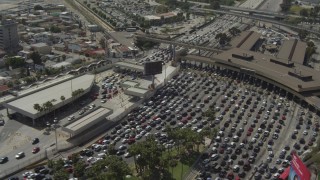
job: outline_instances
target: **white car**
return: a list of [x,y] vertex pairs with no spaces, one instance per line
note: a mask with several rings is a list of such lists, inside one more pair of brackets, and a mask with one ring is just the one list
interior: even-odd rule
[[72,121],[72,120],[76,118],[74,117],[76,116],[72,115],[68,117],[68,121]]
[[101,103],[105,103],[107,101],[105,100],[101,100]]
[[128,152],[123,155],[125,156],[123,157],[128,158],[132,156],[128,153],[130,152]]
[[142,135],[141,134],[137,134],[135,138],[137,140],[141,139],[142,137]]
[[17,159],[20,159],[24,157],[25,156],[24,152],[19,152],[19,153],[15,155],[16,160]]

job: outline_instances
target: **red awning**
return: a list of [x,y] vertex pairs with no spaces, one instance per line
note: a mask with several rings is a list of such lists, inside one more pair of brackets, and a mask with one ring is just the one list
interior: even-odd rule
[[279,177],[279,179],[284,180],[286,180],[288,178],[290,171],[290,167],[291,166],[287,167],[284,171]]

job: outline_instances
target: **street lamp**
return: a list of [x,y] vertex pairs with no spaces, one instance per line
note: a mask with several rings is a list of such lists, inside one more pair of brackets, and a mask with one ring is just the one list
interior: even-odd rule
[[58,127],[58,120],[56,119],[54,119],[54,124],[51,126],[54,128],[55,132],[55,139],[56,143],[55,141],[56,149],[57,152],[58,150],[58,146],[57,139],[57,135],[56,131]]

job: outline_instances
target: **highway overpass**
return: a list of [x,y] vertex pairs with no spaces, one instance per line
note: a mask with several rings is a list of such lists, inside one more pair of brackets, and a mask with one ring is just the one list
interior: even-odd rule
[[[233,11],[239,11],[239,13],[243,12],[247,13],[251,15],[264,15],[273,17],[277,19],[284,19],[292,15],[288,15],[286,14],[273,12],[267,11],[265,11],[253,9],[244,8],[240,7],[228,6],[222,6],[224,5],[220,6],[220,10]],[[295,15],[294,15],[294,17],[300,17]]]
[[195,45],[184,43],[183,43],[168,39],[163,39],[155,36],[144,34],[135,33],[137,34],[133,35],[136,37],[134,38],[148,40],[153,42],[157,42],[161,43],[168,44],[176,46],[179,46],[191,49],[195,49],[207,51],[217,53],[217,54],[222,52],[224,50],[214,49],[215,48],[206,47]]
[[211,12],[219,14],[227,14],[235,16],[242,17],[255,20],[261,21],[274,24],[291,28],[300,30],[304,30],[308,32],[319,36],[320,34],[320,32],[316,30],[311,30],[311,29],[296,25],[293,25],[282,22],[275,20],[275,18],[274,17],[261,15],[262,16],[254,15],[254,14],[252,15],[243,13],[239,13],[231,11],[217,10],[201,8],[192,8],[194,9],[190,9],[194,12],[202,14],[202,13]]

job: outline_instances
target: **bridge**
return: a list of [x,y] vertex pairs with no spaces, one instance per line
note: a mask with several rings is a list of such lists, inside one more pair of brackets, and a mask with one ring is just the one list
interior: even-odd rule
[[224,50],[214,49],[216,48],[205,47],[197,45],[195,45],[179,42],[169,39],[165,39],[150,35],[143,34],[137,33],[133,36],[138,39],[148,40],[149,41],[161,43],[168,44],[176,46],[179,46],[191,49],[195,49],[207,51],[217,53],[217,54],[222,52]]
[[219,9],[229,11],[235,11],[244,12],[250,15],[254,15],[254,14],[258,15],[262,15],[274,17],[276,19],[284,19],[288,17],[301,17],[297,15],[292,15],[281,13],[272,12],[268,11],[259,10],[255,9],[251,9],[239,7],[229,6],[223,6],[223,5],[219,7],[221,8]]
[[217,10],[201,8],[192,8],[193,12],[201,13],[210,12],[216,13],[219,14],[227,14],[235,16],[242,17],[255,20],[261,21],[274,24],[291,28],[295,29],[304,30],[311,33],[319,36],[320,34],[320,32],[316,30],[314,30],[300,26],[296,25],[293,25],[281,22],[274,19],[274,18],[261,15],[261,16],[256,15],[252,14],[253,15],[243,13],[239,13],[230,11]]

